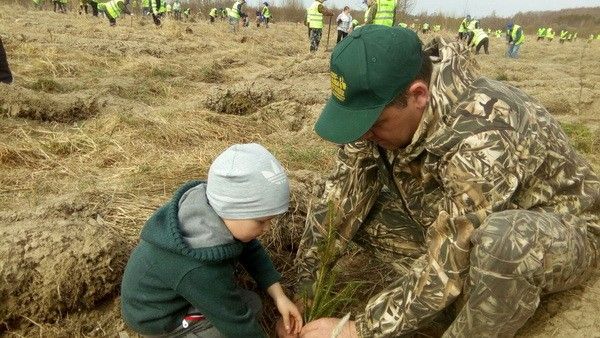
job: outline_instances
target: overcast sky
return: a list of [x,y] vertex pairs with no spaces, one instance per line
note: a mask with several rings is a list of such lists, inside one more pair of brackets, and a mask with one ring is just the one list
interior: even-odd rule
[[[521,11],[558,10],[558,9],[580,7],[593,7],[600,6],[600,0],[414,0],[415,4],[411,14],[418,14],[422,12],[433,13],[437,11],[450,16],[462,16],[469,14],[473,16],[482,17],[491,14],[494,10],[498,16],[507,17]],[[326,0],[325,6],[333,4],[340,8],[347,5],[355,9],[363,9],[367,6],[362,5],[362,0]],[[281,4],[285,0],[270,0],[277,5]],[[302,0],[306,6],[311,4],[313,0]],[[246,0],[251,4],[256,0]]]

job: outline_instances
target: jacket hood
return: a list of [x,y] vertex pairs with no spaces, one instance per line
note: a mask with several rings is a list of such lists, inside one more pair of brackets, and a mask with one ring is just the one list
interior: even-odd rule
[[188,256],[197,260],[208,262],[217,262],[240,256],[244,245],[239,241],[235,240],[220,218],[212,209],[208,203],[205,192],[207,182],[199,181],[192,181],[185,184],[176,191],[172,199],[156,211],[145,224],[141,234],[142,239],[158,247],[181,255]]

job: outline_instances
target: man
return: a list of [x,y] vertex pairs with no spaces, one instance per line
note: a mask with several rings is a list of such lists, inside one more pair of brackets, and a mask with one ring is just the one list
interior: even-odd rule
[[566,40],[569,32],[566,30],[562,29],[559,36],[559,43],[563,44]]
[[7,57],[1,38],[0,39],[0,83],[10,84],[13,80],[12,74],[9,67]]
[[149,15],[152,11],[150,5],[150,0],[143,0],[141,1],[142,11],[142,15],[144,16]]
[[88,12],[88,0],[80,0],[79,12],[79,15],[81,15],[85,13],[87,16]]
[[[436,38],[422,51],[421,43],[415,33],[403,28],[368,25],[352,33],[334,48],[330,65],[332,94],[315,126],[316,134],[340,145],[336,168],[325,184],[325,190],[310,206],[296,262],[299,268],[299,289],[305,291],[310,300],[320,262],[319,247],[329,226],[336,228],[338,258],[351,239],[395,268],[401,277],[370,299],[354,321],[347,322],[340,337],[398,337],[420,328],[464,293],[468,298],[444,337],[512,336],[533,315],[541,295],[566,289],[581,283],[596,269],[600,230],[600,180],[583,157],[574,150],[557,121],[535,100],[517,88],[478,75],[465,45]],[[339,321],[334,318],[323,318],[307,324],[300,334],[306,338],[329,335]]]
[[536,41],[544,40],[546,35],[547,29],[548,28],[543,27],[539,27],[537,31],[537,39]]
[[116,19],[120,17],[123,12],[129,15],[133,15],[133,13],[128,9],[127,5],[129,4],[129,0],[112,0],[105,3],[98,3],[98,9],[100,12],[104,12],[109,21],[109,26],[116,26]]
[[174,0],[173,4],[172,5],[172,10],[175,20],[179,20],[178,21],[182,19],[182,11],[181,4],[180,0]]
[[217,8],[214,7],[210,10],[209,15],[209,19],[211,24],[213,24],[214,23],[217,16]]
[[365,13],[365,24],[376,24],[390,27],[394,26],[395,18],[396,0],[368,0],[368,12]]
[[487,33],[482,29],[481,28],[477,28],[473,30],[473,39],[472,37],[471,42],[470,46],[476,48],[475,54],[479,54],[479,52],[482,46],[483,46],[485,53],[485,54],[489,54],[489,37]]
[[166,10],[165,5],[166,0],[149,0],[153,21],[157,27],[161,25],[161,19],[163,15]]
[[467,31],[466,36],[467,45],[470,45],[474,35],[474,30],[480,28],[479,22],[478,20],[473,18],[469,23],[467,27]]
[[459,26],[458,33],[458,40],[466,40],[468,36],[468,27],[471,20],[471,16],[469,15],[467,15],[463,20]]
[[552,42],[555,36],[555,34],[552,28],[550,27],[548,27],[545,34],[545,38],[546,38],[548,42]]
[[269,22],[272,16],[270,10],[270,8],[268,2],[263,2],[263,6],[264,5],[261,12],[262,20],[265,24],[265,28],[269,28]]
[[237,0],[233,5],[231,9],[228,10],[229,23],[231,27],[231,31],[235,33],[240,25],[240,19],[244,18],[245,20],[246,15],[244,10],[242,8],[246,2],[245,0]]
[[64,0],[53,0],[54,8],[54,12],[66,13],[66,1]]
[[507,54],[508,58],[518,58],[520,49],[525,39],[525,35],[521,26],[514,24],[512,21],[507,24],[507,31],[506,36],[508,45]]
[[422,33],[425,34],[429,33],[430,27],[429,23],[426,22],[422,24]]
[[323,6],[323,2],[326,0],[314,0],[314,2],[307,8],[307,12],[305,24],[309,27],[310,52],[316,52],[319,46],[322,34],[323,24],[323,16],[333,16],[333,12]]

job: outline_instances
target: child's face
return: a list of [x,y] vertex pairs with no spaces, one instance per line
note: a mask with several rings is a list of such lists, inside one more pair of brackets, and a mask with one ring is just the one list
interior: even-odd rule
[[256,219],[239,219],[241,220],[223,219],[225,224],[233,235],[233,237],[243,242],[248,242],[256,238],[267,231],[270,226],[272,220],[275,216],[269,216],[264,218]]

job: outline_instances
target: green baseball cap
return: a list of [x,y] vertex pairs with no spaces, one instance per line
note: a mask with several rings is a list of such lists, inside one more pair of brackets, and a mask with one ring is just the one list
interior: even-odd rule
[[355,30],[338,44],[331,55],[330,70],[332,94],[315,125],[315,132],[324,139],[340,144],[356,141],[370,129],[386,106],[412,82],[421,69],[422,61],[422,47],[420,39],[412,30],[397,26],[366,25]]

